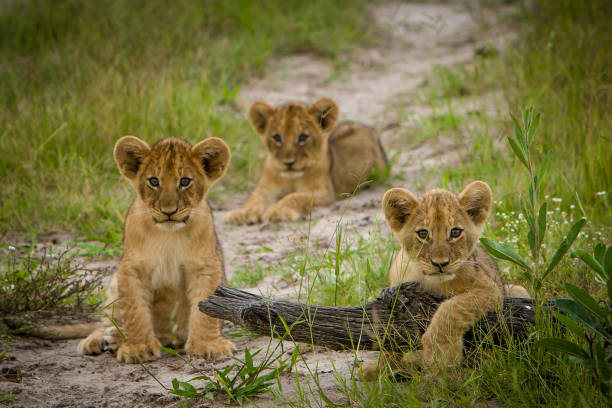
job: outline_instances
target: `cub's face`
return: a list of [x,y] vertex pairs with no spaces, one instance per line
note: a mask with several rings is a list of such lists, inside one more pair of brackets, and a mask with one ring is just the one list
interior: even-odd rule
[[125,136],[115,144],[114,157],[122,174],[132,183],[140,198],[145,204],[156,226],[165,230],[177,230],[183,228],[188,222],[195,208],[205,197],[212,184],[224,174],[230,159],[230,151],[225,142],[217,138],[209,138],[192,147],[188,142],[174,138],[167,138],[150,147],[144,141],[132,136]]
[[445,280],[452,280],[475,248],[490,210],[492,195],[488,185],[480,181],[475,181],[468,185],[459,195],[440,189],[431,190],[418,199],[407,190],[396,188],[387,191],[383,199],[383,209],[387,222],[398,239],[411,256],[411,262],[417,262],[422,272],[427,275]]
[[262,136],[268,152],[269,161],[283,177],[293,178],[302,176],[307,169],[317,164],[323,147],[327,146],[324,142],[328,134],[336,125],[338,116],[338,106],[333,100],[325,98],[317,101],[309,106],[299,103],[291,103],[275,108],[263,102],[257,102],[252,105],[249,111],[249,118],[256,133]]

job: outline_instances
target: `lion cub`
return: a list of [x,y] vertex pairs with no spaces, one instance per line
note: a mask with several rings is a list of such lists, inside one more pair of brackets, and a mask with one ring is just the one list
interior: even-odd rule
[[[183,345],[188,354],[214,358],[232,353],[234,345],[220,336],[220,321],[198,311],[197,303],[206,299],[225,278],[221,250],[215,233],[211,211],[206,200],[207,193],[214,182],[224,174],[230,159],[229,147],[219,138],[209,138],[191,147],[189,143],[175,138],[164,139],[152,146],[133,136],[125,136],[115,144],[114,157],[121,172],[131,183],[138,194],[128,212],[125,223],[124,254],[117,272],[113,275],[108,291],[108,302],[115,305],[114,316],[126,340],[115,334],[118,360],[130,363],[154,360],[160,357],[160,345]],[[110,321],[96,330],[79,343],[79,351],[84,354],[95,354],[105,350],[105,333],[113,332]]]
[[263,138],[268,153],[264,163],[262,175],[255,189],[242,207],[227,214],[226,221],[233,224],[253,224],[261,221],[270,222],[297,219],[306,213],[312,205],[327,205],[333,203],[337,194],[354,192],[374,172],[387,166],[387,160],[376,132],[371,128],[357,123],[343,122],[336,125],[340,109],[332,99],[323,98],[309,106],[301,103],[293,102],[274,108],[263,102],[254,102],[249,111],[249,118],[255,132]]
[[[508,295],[530,297],[525,289],[519,286],[503,285],[497,266],[492,259],[477,243],[491,208],[492,194],[488,185],[480,180],[471,183],[458,195],[439,189],[432,190],[417,198],[407,190],[396,188],[388,190],[381,201],[386,221],[402,246],[390,267],[390,283],[395,286],[407,281],[417,281],[429,292],[448,297],[438,308],[422,338],[422,351],[407,354],[397,365],[399,359],[387,358],[395,369],[409,361],[426,365],[436,364],[440,367],[451,366],[461,362],[463,355],[462,336],[476,321],[502,305],[504,293],[508,291]],[[376,378],[379,363],[364,365],[364,375],[366,379]]]

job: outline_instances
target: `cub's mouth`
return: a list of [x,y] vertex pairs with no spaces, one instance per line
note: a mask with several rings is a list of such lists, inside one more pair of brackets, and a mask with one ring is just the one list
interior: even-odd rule
[[174,230],[179,229],[185,226],[190,216],[188,215],[180,219],[172,218],[159,219],[152,217],[154,222],[156,226],[162,229],[170,230]]
[[302,176],[303,176],[304,172],[303,170],[285,170],[280,172],[281,177],[288,178],[298,178]]

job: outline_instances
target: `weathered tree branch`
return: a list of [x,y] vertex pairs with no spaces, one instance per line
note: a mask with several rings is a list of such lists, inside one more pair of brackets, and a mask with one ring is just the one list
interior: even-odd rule
[[[219,286],[206,302],[199,302],[199,310],[211,316],[230,321],[258,334],[324,346],[333,349],[356,349],[377,350],[381,348],[399,350],[420,346],[420,339],[435,311],[444,298],[427,293],[415,281],[383,289],[377,298],[361,307],[335,307],[308,305],[293,302],[269,300],[245,291]],[[495,344],[502,344],[507,338],[519,339],[524,338],[535,321],[534,307],[531,299],[506,297],[501,311],[490,313],[470,329],[464,336],[466,347],[473,347],[473,339],[489,335]],[[290,329],[290,333],[286,332],[284,322]]]

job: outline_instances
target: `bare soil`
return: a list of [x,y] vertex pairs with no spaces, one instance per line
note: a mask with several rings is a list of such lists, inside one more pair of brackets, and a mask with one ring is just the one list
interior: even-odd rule
[[[432,183],[415,183],[434,167],[458,165],[470,152],[470,143],[448,136],[410,146],[394,141],[404,124],[397,118],[400,108],[409,112],[427,114],[431,108],[412,98],[436,66],[449,66],[470,60],[484,44],[500,47],[513,35],[509,30],[498,25],[496,18],[508,10],[499,8],[495,14],[465,7],[470,3],[456,1],[444,3],[384,3],[371,9],[372,18],[382,23],[386,31],[385,37],[374,47],[359,49],[346,56],[347,66],[337,71],[329,62],[310,55],[297,55],[277,59],[265,77],[253,79],[241,92],[239,98],[243,111],[256,99],[276,104],[292,100],[312,101],[319,97],[332,97],[340,104],[341,119],[356,120],[379,128],[390,158],[399,152],[392,174],[408,188],[430,187]],[[77,340],[57,341],[23,338],[15,341],[9,349],[8,358],[0,363],[0,394],[7,392],[20,395],[6,405],[18,407],[127,407],[179,406],[179,402],[166,391],[142,366],[121,364],[110,353],[85,357],[76,353]],[[368,236],[376,222],[381,220],[380,201],[386,188],[375,186],[355,196],[313,211],[311,224],[307,221],[274,225],[230,226],[223,222],[224,213],[241,205],[247,194],[232,197],[222,206],[214,205],[217,232],[223,246],[228,274],[237,268],[259,264],[274,265],[283,263],[288,254],[315,243],[324,248],[334,245],[334,234],[340,221],[349,236]],[[304,353],[305,362],[298,365],[297,374],[303,384],[310,384],[314,393],[306,391],[314,405],[326,406],[316,394],[316,387],[309,373],[318,372],[319,387],[331,400],[339,403],[346,402],[337,388],[334,376],[347,376],[356,361],[368,357],[363,354],[333,352],[317,349]],[[225,368],[233,361],[228,358],[214,362],[197,360],[190,365],[172,355],[165,355],[159,360],[145,366],[163,385],[170,386],[172,378],[186,380],[202,373],[212,374],[212,368]],[[298,287],[272,276],[266,278],[253,290],[276,297],[296,298]],[[243,337],[235,339],[239,358],[247,346],[252,351],[268,346],[268,338]],[[287,399],[295,396],[295,373],[282,375],[283,394]],[[267,395],[253,401],[260,406],[280,406],[280,402]],[[223,399],[209,400],[191,402],[196,406],[222,406]],[[50,234],[49,244],[57,245],[71,238]],[[118,259],[97,264],[111,272],[117,267]],[[495,109],[487,97],[480,109]],[[290,354],[295,345],[286,342],[285,351]],[[226,324],[226,333],[232,329]],[[271,250],[262,251],[263,245]]]

